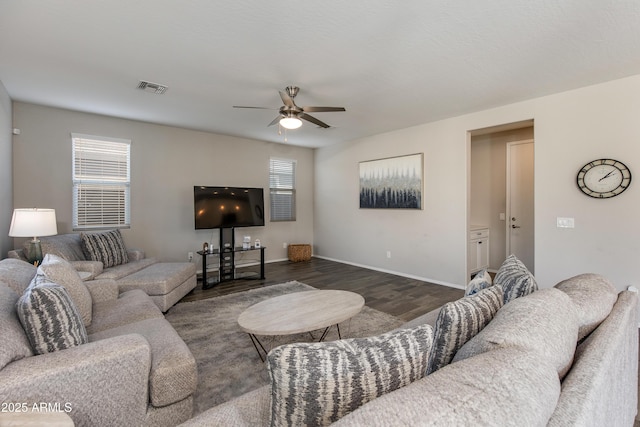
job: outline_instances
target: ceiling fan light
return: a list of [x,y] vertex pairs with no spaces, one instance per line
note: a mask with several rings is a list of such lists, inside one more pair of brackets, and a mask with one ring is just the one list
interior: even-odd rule
[[301,127],[302,123],[302,122],[299,118],[295,117],[284,117],[279,122],[281,126],[287,129],[292,130]]

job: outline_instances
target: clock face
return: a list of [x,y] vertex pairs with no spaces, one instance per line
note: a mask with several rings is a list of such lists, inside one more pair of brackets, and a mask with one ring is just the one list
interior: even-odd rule
[[577,184],[581,191],[590,197],[599,198],[608,198],[616,196],[624,191],[629,187],[631,180],[631,174],[628,168],[622,162],[611,159],[599,159],[588,163],[578,172],[577,179]]

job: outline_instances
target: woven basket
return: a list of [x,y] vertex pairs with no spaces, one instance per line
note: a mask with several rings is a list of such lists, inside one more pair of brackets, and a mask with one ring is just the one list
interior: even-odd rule
[[294,262],[308,261],[311,257],[311,244],[288,244],[288,255],[289,261]]

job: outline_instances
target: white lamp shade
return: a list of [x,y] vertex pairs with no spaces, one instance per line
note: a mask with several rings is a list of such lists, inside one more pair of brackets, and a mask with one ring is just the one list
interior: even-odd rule
[[56,222],[55,209],[24,208],[26,209],[14,209],[13,215],[9,232],[9,237],[28,237],[49,236],[57,234],[57,227]]
[[302,122],[299,118],[295,117],[284,117],[279,122],[282,127],[292,130],[301,127],[302,123]]

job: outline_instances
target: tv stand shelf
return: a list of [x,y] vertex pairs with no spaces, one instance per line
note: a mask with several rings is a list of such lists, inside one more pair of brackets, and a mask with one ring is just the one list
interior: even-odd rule
[[[240,247],[231,248],[227,247],[222,250],[216,249],[212,252],[198,251],[197,253],[202,256],[202,277],[203,289],[209,289],[222,282],[240,279],[265,279],[264,268],[264,256],[266,247],[261,247],[257,248],[252,246],[247,249]],[[236,261],[236,255],[241,254],[250,253],[256,251],[260,251],[260,260],[240,260]],[[239,268],[252,266],[260,264],[260,272],[256,273],[243,271],[243,272],[236,271]],[[207,267],[207,256],[218,256],[218,268]],[[208,272],[218,270],[218,277],[208,277]]]

